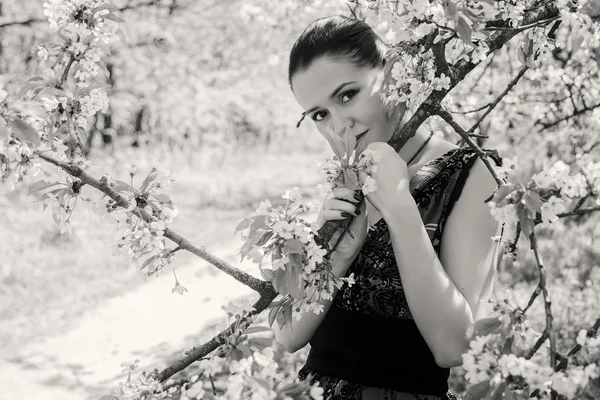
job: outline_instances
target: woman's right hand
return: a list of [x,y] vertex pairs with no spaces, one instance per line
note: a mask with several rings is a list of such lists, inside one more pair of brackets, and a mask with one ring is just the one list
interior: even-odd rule
[[[344,220],[351,215],[355,216],[349,229],[354,237],[353,239],[347,232],[337,247],[334,253],[338,259],[342,260],[349,267],[351,263],[358,254],[365,241],[367,234],[368,223],[366,215],[366,199],[363,200],[359,208],[357,208],[359,201],[364,197],[359,189],[356,192],[346,188],[335,188],[333,191],[333,196],[326,198],[319,214],[316,222],[319,229],[329,220]],[[329,243],[330,247],[333,247],[344,230],[340,228],[333,236]]]

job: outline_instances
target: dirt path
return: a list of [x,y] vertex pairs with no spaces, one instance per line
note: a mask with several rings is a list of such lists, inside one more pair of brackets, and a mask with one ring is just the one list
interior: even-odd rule
[[[189,291],[183,295],[171,294],[174,281],[172,273],[166,273],[159,277],[150,279],[139,288],[124,295],[107,301],[105,305],[82,318],[77,327],[61,337],[53,338],[22,349],[17,356],[0,362],[0,385],[3,389],[1,398],[5,400],[41,400],[56,399],[64,400],[94,398],[98,395],[109,393],[119,385],[121,362],[138,358],[142,367],[155,366],[189,347],[190,337],[198,337],[198,342],[212,332],[203,332],[205,328],[213,326],[225,317],[221,306],[234,299],[248,296],[257,297],[250,289],[222,273],[200,260],[178,267],[178,278]],[[259,275],[255,265],[246,261],[240,265],[237,253],[240,241],[236,239],[209,250],[229,262],[255,275]]]

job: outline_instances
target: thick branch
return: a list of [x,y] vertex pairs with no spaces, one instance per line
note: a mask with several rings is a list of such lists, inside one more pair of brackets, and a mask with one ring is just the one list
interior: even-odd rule
[[250,325],[252,316],[259,314],[268,307],[278,294],[271,286],[267,292],[263,293],[253,306],[254,310],[247,317],[243,318],[240,322],[236,322],[205,343],[197,347],[193,347],[187,354],[185,358],[179,360],[156,375],[157,380],[163,382],[178,372],[182,371],[194,362],[199,360],[212,352],[225,342],[227,338],[235,328],[237,326],[243,329]]
[[[222,271],[261,294],[270,292],[272,288],[270,284],[254,277],[209,253],[202,247],[195,246],[175,232],[167,228],[163,235],[177,244],[180,248],[188,251],[207,261]],[[102,192],[115,201],[121,207],[125,208],[129,207],[128,201],[121,195],[108,186],[106,182],[94,178],[88,174],[76,165],[57,160],[42,153],[38,152],[37,155],[44,160],[61,168],[71,175],[81,180],[83,183],[93,187]],[[142,209],[138,209],[138,213],[147,222],[151,222],[155,219]]]
[[450,124],[453,128],[470,147],[473,148],[476,153],[482,160],[494,178],[498,186],[505,184],[498,176],[491,165],[488,155],[472,140],[467,132],[455,122],[451,114],[441,108],[437,112],[437,114]]
[[569,212],[564,213],[556,214],[559,218],[581,215],[592,212],[600,211],[600,206],[595,206],[597,207],[593,207],[582,209],[576,210]]

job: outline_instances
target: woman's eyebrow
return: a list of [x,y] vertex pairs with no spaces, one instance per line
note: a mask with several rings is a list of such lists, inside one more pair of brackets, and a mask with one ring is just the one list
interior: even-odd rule
[[[330,99],[334,98],[345,86],[354,83],[356,83],[356,81],[349,81],[341,84],[334,90],[330,96]],[[308,114],[320,108],[319,106],[316,106],[305,112],[307,114]]]

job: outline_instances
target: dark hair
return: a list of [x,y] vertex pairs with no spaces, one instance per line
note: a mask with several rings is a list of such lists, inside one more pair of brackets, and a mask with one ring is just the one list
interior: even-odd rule
[[387,46],[368,24],[358,19],[341,16],[332,16],[315,20],[305,30],[295,42],[290,53],[288,73],[288,80],[291,88],[291,79],[297,73],[308,69],[315,60],[325,56],[329,56],[337,60],[350,61],[361,67],[369,66],[374,68],[381,67],[385,64],[385,54]]

